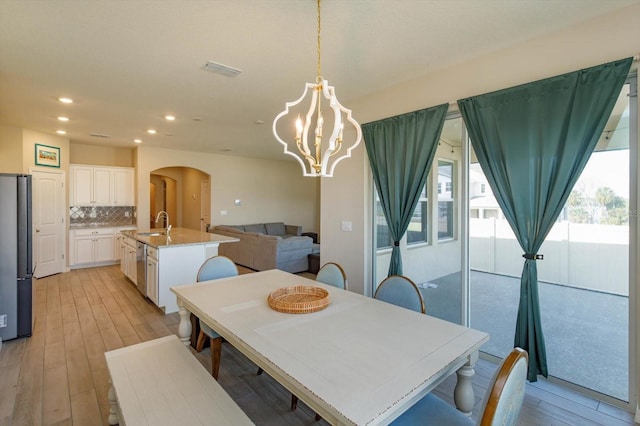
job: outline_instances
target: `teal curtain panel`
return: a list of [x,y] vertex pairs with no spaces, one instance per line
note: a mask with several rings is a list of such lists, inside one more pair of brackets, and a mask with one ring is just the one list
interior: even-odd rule
[[541,258],[538,251],[555,222],[598,141],[630,69],[633,58],[629,58],[527,84],[457,101],[468,130],[475,153],[495,196],[523,251],[524,263],[521,279],[520,298],[514,345],[529,351],[529,381],[536,381],[538,374],[548,376],[545,344],[541,324],[538,294],[537,263]]
[[388,275],[402,275],[402,263],[399,242],[406,232],[434,159],[449,104],[444,104],[439,106],[428,108],[362,125],[365,145],[374,180],[393,242],[392,254]]

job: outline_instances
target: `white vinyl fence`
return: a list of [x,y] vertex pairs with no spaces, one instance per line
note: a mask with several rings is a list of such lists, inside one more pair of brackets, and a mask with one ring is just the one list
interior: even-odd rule
[[[538,261],[538,280],[621,295],[628,296],[629,247],[629,228],[625,226],[569,223],[565,221],[556,223],[539,251],[545,259]],[[506,220],[492,219],[470,219],[470,269],[491,273],[520,277],[523,264],[522,251]]]

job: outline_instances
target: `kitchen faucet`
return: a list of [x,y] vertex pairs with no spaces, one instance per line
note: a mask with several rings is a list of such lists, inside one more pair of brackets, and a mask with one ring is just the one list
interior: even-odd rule
[[169,222],[169,216],[167,212],[165,211],[160,211],[157,215],[155,221],[156,225],[159,221],[161,216],[164,216],[166,219],[166,232],[168,236],[170,232],[172,227]]

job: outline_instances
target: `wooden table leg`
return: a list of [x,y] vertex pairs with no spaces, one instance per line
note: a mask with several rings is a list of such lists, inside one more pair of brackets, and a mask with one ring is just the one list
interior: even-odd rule
[[192,328],[190,318],[190,313],[183,305],[181,300],[178,300],[178,307],[179,311],[180,321],[178,328],[178,336],[185,346],[190,346],[191,330]]
[[110,379],[109,381],[110,384],[107,396],[110,405],[108,419],[108,424],[112,426],[114,425],[118,425],[120,422],[118,414],[118,409],[117,404],[118,404],[116,396],[115,391],[112,384]]
[[466,364],[461,367],[457,372],[457,381],[454,392],[454,398],[456,406],[461,412],[468,416],[471,415],[475,402],[475,398],[472,383],[472,379],[475,374],[474,366],[478,358],[478,352],[475,352],[469,356],[469,359]]

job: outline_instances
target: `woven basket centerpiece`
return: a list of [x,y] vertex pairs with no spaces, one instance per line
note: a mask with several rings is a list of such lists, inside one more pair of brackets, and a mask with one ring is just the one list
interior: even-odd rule
[[267,299],[269,306],[274,310],[285,313],[300,314],[316,312],[326,308],[331,302],[329,295],[327,291],[319,287],[298,285],[298,286],[283,287],[270,293]]

